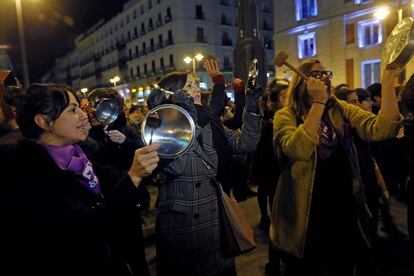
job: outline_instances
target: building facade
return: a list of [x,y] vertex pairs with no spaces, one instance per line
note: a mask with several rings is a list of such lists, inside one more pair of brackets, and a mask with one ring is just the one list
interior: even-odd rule
[[[115,76],[120,76],[119,87],[125,87],[124,92],[127,99],[129,93],[137,91],[140,95],[145,94],[145,90],[164,74],[174,70],[192,70],[193,65],[184,62],[185,56],[193,57],[199,53],[203,55],[213,54],[219,57],[222,69],[229,81],[232,75],[233,57],[233,52],[238,32],[237,0],[130,0],[124,6],[123,11],[111,19],[106,21],[102,20],[76,39],[76,49],[56,61],[56,67],[63,71],[63,80],[76,89],[83,88],[91,88],[111,85],[109,80]],[[270,58],[274,55],[272,38],[273,32],[273,8],[271,0],[258,0],[260,38],[268,53],[267,67],[271,73],[274,69]],[[202,82],[206,83],[208,79],[205,73],[201,70],[200,63],[196,61],[196,67]]]
[[[412,16],[411,0],[386,1],[372,0],[294,0],[290,1],[280,0],[275,0],[274,7],[274,24],[275,28],[274,39],[276,53],[282,49],[289,54],[289,62],[296,66],[306,58],[317,58],[324,64],[326,68],[334,73],[333,82],[334,86],[345,82],[352,87],[366,87],[375,82],[379,82],[381,69],[384,65],[381,61],[383,47],[388,36],[398,21],[398,12],[401,12],[403,17]],[[399,79],[401,83],[414,72],[414,64],[411,60]],[[291,72],[286,67],[276,68],[276,78],[289,78]],[[380,20],[375,16],[379,9],[387,7],[390,12],[386,18]]]

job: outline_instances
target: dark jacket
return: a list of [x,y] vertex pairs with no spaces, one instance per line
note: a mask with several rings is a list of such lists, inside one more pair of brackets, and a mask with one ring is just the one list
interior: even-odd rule
[[260,183],[265,185],[272,186],[270,185],[276,186],[280,173],[280,167],[275,154],[273,147],[273,119],[274,113],[268,112],[270,113],[265,113],[262,123],[262,130],[259,142],[253,155],[252,167],[253,171],[253,178]]
[[82,185],[78,176],[73,173],[59,169],[46,150],[34,142],[24,140],[16,146],[0,148],[0,167],[2,171],[3,196],[1,200],[2,220],[3,227],[6,231],[1,247],[4,264],[0,264],[0,270],[6,269],[6,273],[0,272],[4,275],[148,275],[142,239],[141,225],[130,218],[136,214],[136,206],[140,204],[143,186],[135,187],[126,173],[107,167],[94,166],[94,170],[100,181],[103,197],[94,194]]

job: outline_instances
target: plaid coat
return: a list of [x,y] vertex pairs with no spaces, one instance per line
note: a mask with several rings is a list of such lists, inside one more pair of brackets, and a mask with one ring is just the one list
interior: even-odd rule
[[[213,147],[212,131],[210,123],[203,128],[197,129],[197,135],[202,135],[202,145],[195,139],[190,149],[184,154],[177,158],[163,170],[173,178],[160,186],[157,222],[157,257],[158,275],[216,275],[222,272],[225,260],[222,255],[221,244],[221,229],[218,208],[218,192],[215,178],[218,162],[217,153]],[[234,131],[224,127],[228,141],[234,153],[245,153],[253,151],[260,135],[260,116],[248,113],[244,113],[244,125],[240,131]]]

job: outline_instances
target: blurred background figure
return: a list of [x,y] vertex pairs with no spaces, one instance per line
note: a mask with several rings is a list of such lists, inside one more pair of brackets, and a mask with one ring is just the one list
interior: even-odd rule
[[23,93],[23,89],[22,89],[18,80],[14,76],[12,72],[8,71],[2,71],[0,74],[0,145],[9,144],[15,144],[23,138],[19,129],[19,127],[16,121],[16,106]]

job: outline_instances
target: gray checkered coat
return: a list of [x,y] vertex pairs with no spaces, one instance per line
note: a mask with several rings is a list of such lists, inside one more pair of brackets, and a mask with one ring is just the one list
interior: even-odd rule
[[[157,222],[157,259],[158,275],[217,275],[222,272],[225,260],[222,255],[220,224],[217,197],[217,186],[215,179],[218,161],[217,153],[213,147],[212,131],[210,123],[203,128],[197,130],[197,135],[202,135],[202,148],[196,139],[191,148],[184,154],[173,161],[165,170],[169,174],[174,176],[172,180],[160,186]],[[260,116],[244,112],[244,123],[241,131],[234,131],[224,127],[228,141],[232,147],[233,153],[245,153],[253,151],[260,135]]]

